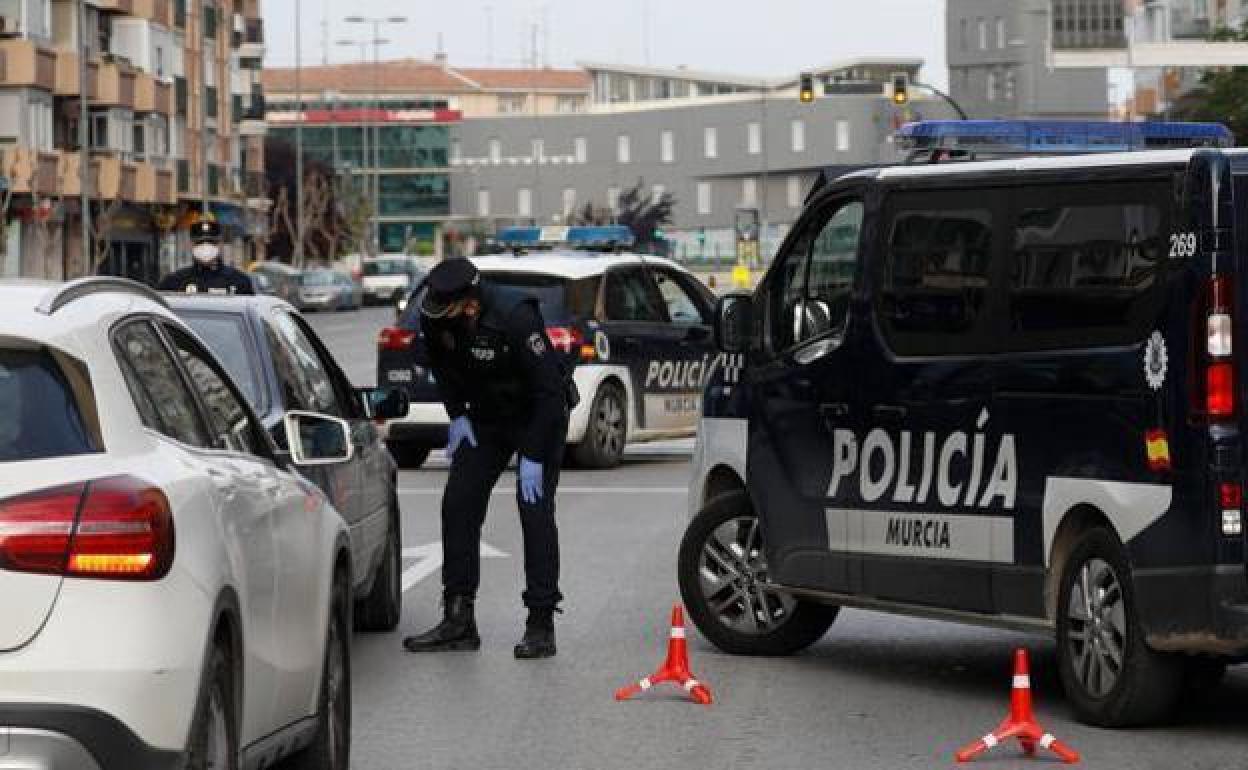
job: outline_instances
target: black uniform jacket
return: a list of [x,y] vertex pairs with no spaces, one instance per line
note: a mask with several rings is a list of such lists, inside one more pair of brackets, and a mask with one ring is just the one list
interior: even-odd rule
[[544,462],[549,451],[563,441],[558,434],[566,429],[567,390],[566,385],[566,364],[552,347],[536,300],[525,293],[482,283],[482,311],[473,329],[458,321],[441,321],[422,317],[422,327],[432,369],[444,404],[451,420],[467,414],[474,422],[489,423],[517,429],[520,454],[534,461]]
[[205,267],[197,262],[192,265],[165,276],[158,286],[158,290],[175,292],[238,295],[251,295],[255,293],[250,279],[245,273],[226,265],[215,267]]

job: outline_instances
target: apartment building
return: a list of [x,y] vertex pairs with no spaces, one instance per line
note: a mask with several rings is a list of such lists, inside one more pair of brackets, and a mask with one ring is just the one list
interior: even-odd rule
[[[264,101],[260,78],[265,39],[258,0],[0,0],[0,175],[6,182],[5,238],[0,275],[64,279],[101,271],[149,282],[189,261],[184,227],[206,212],[222,224],[230,244],[230,257],[237,262],[262,256],[268,231],[264,165]],[[85,158],[91,233],[85,244],[81,236],[82,164]],[[79,146],[80,99],[85,91],[88,110],[87,151]]]

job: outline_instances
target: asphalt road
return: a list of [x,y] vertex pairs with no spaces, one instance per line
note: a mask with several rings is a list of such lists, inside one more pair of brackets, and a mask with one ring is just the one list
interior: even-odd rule
[[[400,478],[409,589],[401,628],[397,633],[354,637],[354,763],[361,770],[424,768],[881,768],[952,766],[956,748],[994,728],[1007,709],[1013,648],[1030,649],[1037,713],[1047,728],[1081,752],[1088,768],[1243,768],[1248,762],[1248,666],[1233,671],[1221,687],[1186,709],[1176,724],[1165,728],[1115,732],[1083,727],[1072,720],[1056,677],[1054,645],[1049,638],[845,610],[825,638],[802,655],[780,659],[742,658],[720,654],[691,629],[689,645],[695,674],[712,688],[716,701],[710,708],[691,704],[679,690],[655,690],[633,702],[616,703],[613,690],[651,672],[663,658],[670,607],[677,598],[675,556],[682,527],[689,446],[686,442],[639,449],[614,473],[565,471],[559,498],[566,614],[558,617],[559,656],[549,661],[519,663],[510,655],[525,617],[518,597],[523,585],[522,544],[510,472],[497,488],[483,535],[490,557],[483,560],[478,619],[484,641],[481,652],[415,656],[401,650],[400,639],[439,620],[438,511],[446,464],[441,458]],[[358,385],[373,382],[375,332],[392,316],[384,309],[311,318]],[[1039,763],[1020,759],[1016,747],[1001,747],[978,764],[1014,768]]]

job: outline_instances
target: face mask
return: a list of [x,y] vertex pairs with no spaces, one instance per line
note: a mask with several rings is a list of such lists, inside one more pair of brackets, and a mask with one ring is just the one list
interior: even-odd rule
[[203,264],[208,264],[217,260],[220,254],[220,249],[217,244],[211,243],[201,243],[195,245],[192,250],[192,254],[195,260]]

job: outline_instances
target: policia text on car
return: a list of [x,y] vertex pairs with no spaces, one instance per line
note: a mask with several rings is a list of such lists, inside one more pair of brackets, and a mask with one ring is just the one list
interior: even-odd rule
[[517,498],[524,536],[526,583],[523,601],[530,610],[523,639],[515,648],[516,658],[542,658],[556,654],[553,615],[560,600],[558,535],[555,519],[555,497],[566,436],[569,405],[576,399],[562,355],[552,348],[537,301],[521,292],[483,283],[475,266],[464,258],[442,261],[429,275],[422,307],[422,328],[429,347],[430,363],[450,420],[447,449],[452,464],[442,503],[444,614],[442,622],[426,633],[403,640],[407,651],[478,650],[480,643],[472,608],[479,581],[480,535],[492,489],[513,455],[518,454]]

